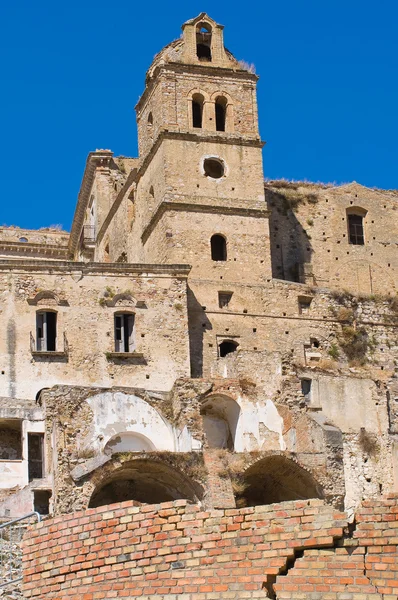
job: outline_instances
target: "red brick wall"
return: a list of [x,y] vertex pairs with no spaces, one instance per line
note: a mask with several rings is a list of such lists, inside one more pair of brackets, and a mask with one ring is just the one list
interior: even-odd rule
[[135,507],[129,502],[89,510],[48,520],[31,528],[24,543],[25,574],[23,588],[26,597],[79,600],[92,600],[118,597],[175,600],[212,600],[225,597],[266,598],[267,590],[275,590],[278,598],[307,598],[325,590],[336,593],[358,590],[363,594],[375,593],[382,580],[384,588],[398,591],[397,572],[398,499],[391,499],[375,503],[366,502],[357,515],[357,529],[349,535],[345,515],[324,504],[321,500],[298,501],[251,508],[214,510],[207,513],[183,500],[151,506]]

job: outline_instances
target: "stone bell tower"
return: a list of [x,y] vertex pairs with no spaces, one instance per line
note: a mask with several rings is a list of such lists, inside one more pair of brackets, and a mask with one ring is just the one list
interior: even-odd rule
[[245,64],[238,62],[224,46],[223,27],[204,13],[182,25],[183,37],[165,47],[155,58],[147,74],[145,91],[136,106],[141,164],[141,176],[137,185],[137,213],[143,250],[142,257],[147,262],[188,263],[192,265],[192,277],[230,281],[254,280],[263,281],[271,275],[268,218],[264,197],[262,161],[262,144],[258,130],[256,91],[257,77]]

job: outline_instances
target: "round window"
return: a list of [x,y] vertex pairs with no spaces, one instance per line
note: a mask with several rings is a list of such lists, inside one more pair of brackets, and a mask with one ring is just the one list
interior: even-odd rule
[[208,158],[204,160],[203,166],[205,175],[208,177],[216,179],[222,178],[225,172],[225,168],[224,164],[221,160],[214,158]]

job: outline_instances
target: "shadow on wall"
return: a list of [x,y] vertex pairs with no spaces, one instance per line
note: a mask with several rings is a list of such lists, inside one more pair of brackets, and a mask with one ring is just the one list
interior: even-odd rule
[[188,313],[189,338],[191,369],[191,377],[195,378],[199,378],[203,376],[203,340],[205,331],[213,328],[202,307],[199,303],[191,289],[188,287],[187,297]]
[[186,499],[196,503],[203,497],[203,491],[199,485],[187,476],[176,469],[158,460],[142,459],[137,458],[133,460],[128,460],[122,465],[116,464],[114,470],[100,477],[89,502],[89,509],[109,504],[131,500],[136,501],[137,505],[144,504],[154,504],[181,499]]
[[[314,282],[305,279],[305,265],[311,264],[313,250],[309,235],[298,220],[293,209],[300,202],[296,198],[284,194],[282,187],[280,191],[265,190],[266,199],[270,213],[270,239],[272,274],[273,278],[310,284]],[[309,194],[304,198],[310,203],[316,203],[316,194]]]
[[311,474],[300,466],[294,461],[283,455],[272,455],[261,459],[249,467],[241,476],[241,488],[236,494],[237,506],[255,506],[303,499],[320,498],[324,497],[322,489]]

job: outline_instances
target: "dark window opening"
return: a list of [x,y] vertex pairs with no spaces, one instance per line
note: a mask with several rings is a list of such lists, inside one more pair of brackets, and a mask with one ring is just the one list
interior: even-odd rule
[[50,512],[50,499],[53,493],[49,490],[34,490],[33,495],[34,493],[34,511],[38,512],[41,515],[48,515]]
[[46,311],[37,313],[36,317],[37,351],[56,351],[56,327],[57,313],[55,312]]
[[34,479],[40,479],[44,477],[44,433],[28,433],[28,467],[29,481],[32,481]]
[[134,329],[134,314],[121,313],[123,314],[116,314],[114,322],[115,328],[115,352],[122,353],[128,353],[134,351],[134,339],[133,335]]
[[205,175],[212,178],[217,179],[221,178],[224,174],[225,170],[222,161],[212,158],[208,158],[210,159],[205,159],[203,164]]
[[152,185],[149,190],[149,194],[151,198],[154,198],[154,189]]
[[194,94],[192,101],[192,126],[195,128],[202,128],[203,124],[203,119],[204,97],[200,94]]
[[214,234],[211,239],[211,257],[213,261],[227,261],[227,251],[226,240],[223,236],[219,234]]
[[349,240],[350,244],[359,245],[364,245],[364,235],[363,220],[363,216],[356,214],[348,214],[348,220]]
[[309,403],[311,398],[311,392],[312,380],[310,379],[302,379],[301,382],[301,388],[302,394],[304,395],[305,401]]
[[18,420],[10,420],[6,419],[0,421],[0,460],[22,460],[22,422]]
[[197,56],[200,61],[205,61],[209,62],[212,60],[211,47],[212,37],[211,28],[209,25],[202,23],[198,23],[196,31],[196,50]]
[[202,128],[202,105],[198,102],[194,100],[192,102],[192,109],[193,127],[196,128]]
[[222,97],[218,97],[216,100],[215,106],[216,128],[217,131],[226,131],[226,120],[227,100]]
[[148,116],[148,124],[151,125],[153,124],[153,116],[151,111]]
[[237,342],[229,340],[225,340],[219,344],[219,355],[220,357],[224,357],[227,355],[236,351],[239,345]]
[[231,292],[219,292],[218,295],[219,303],[219,307],[222,308],[228,307],[232,297],[233,293]]

